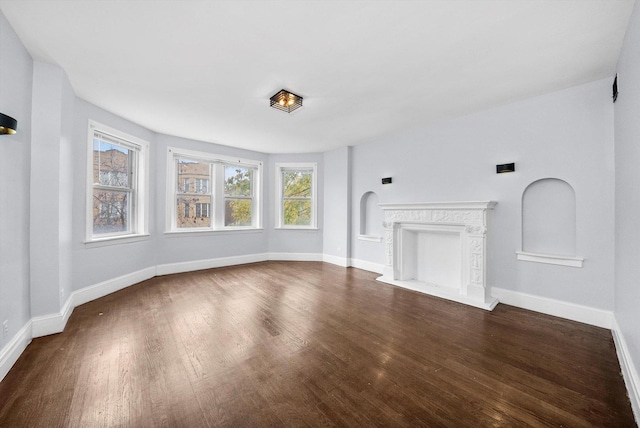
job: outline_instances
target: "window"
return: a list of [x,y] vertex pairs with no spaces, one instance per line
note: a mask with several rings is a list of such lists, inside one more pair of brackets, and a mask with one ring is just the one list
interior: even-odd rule
[[277,227],[284,228],[309,228],[313,229],[317,228],[316,218],[317,204],[317,187],[316,183],[317,179],[317,165],[314,163],[294,164],[276,164],[276,173],[277,199],[276,203],[277,211]]
[[196,203],[196,217],[209,217],[209,209],[210,205],[206,203]]
[[225,219],[225,226],[250,226],[252,223],[253,189],[253,169],[239,166],[224,165],[224,172],[225,176],[224,187]]
[[147,204],[148,160],[148,143],[95,122],[89,121],[87,179],[87,225],[86,230],[87,242],[136,235],[147,234],[147,219],[146,208]]
[[205,231],[260,228],[261,224],[259,201],[261,189],[260,182],[262,167],[262,162],[251,160],[231,158],[205,153],[173,148],[169,148],[168,153],[169,173],[169,191],[174,194],[168,207],[167,232]]
[[195,193],[201,193],[206,194],[209,187],[209,180],[207,177],[206,179],[200,178],[196,178],[195,181]]
[[[212,196],[209,188],[202,183],[207,183],[211,175],[212,167],[210,163],[195,159],[179,156],[175,156],[176,168],[176,181],[178,189],[175,200],[177,213],[176,224],[177,228],[194,228],[211,227],[211,220],[209,216],[205,217],[199,215],[198,207],[202,210],[201,206],[211,204]],[[197,210],[189,209],[193,203]],[[194,182],[196,186],[189,186],[189,182]],[[180,189],[179,183],[183,183],[183,187]]]

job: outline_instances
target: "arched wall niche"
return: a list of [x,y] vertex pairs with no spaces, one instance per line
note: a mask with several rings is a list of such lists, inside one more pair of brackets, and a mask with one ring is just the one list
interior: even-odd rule
[[360,200],[360,222],[359,239],[381,242],[383,233],[383,215],[378,203],[379,203],[377,194],[372,191],[367,191],[362,196]]
[[575,267],[582,267],[582,258],[576,257],[576,198],[574,188],[567,182],[557,178],[544,178],[533,182],[526,187],[522,196],[522,251],[518,252],[518,259],[520,260],[563,265]]

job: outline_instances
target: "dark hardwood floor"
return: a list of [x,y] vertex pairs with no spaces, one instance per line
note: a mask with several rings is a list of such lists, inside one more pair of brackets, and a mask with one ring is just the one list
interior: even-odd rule
[[490,426],[635,427],[610,331],[503,305],[489,312],[376,282],[374,273],[316,262],[267,262],[161,277],[157,277],[76,308],[63,333],[35,339],[0,385],[0,427],[169,427],[376,426],[481,427]]

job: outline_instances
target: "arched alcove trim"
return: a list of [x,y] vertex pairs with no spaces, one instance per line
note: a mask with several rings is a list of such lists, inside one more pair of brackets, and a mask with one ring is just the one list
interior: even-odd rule
[[[372,191],[367,191],[362,196],[360,200],[360,225],[358,239],[363,241],[378,242],[382,242],[382,213],[378,205],[378,199],[376,193]],[[376,221],[376,218],[380,224],[376,231],[370,224]]]
[[[571,185],[564,180],[556,178],[543,178],[530,183],[524,190],[522,194],[521,207],[522,220],[521,229],[521,251],[516,251],[517,260],[524,261],[582,268],[584,259],[576,256],[576,218],[577,212],[575,191]],[[566,254],[554,254],[554,249],[560,249],[559,253]]]

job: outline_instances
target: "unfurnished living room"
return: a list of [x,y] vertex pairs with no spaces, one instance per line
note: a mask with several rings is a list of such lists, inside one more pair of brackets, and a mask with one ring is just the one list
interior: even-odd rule
[[315,0],[165,0],[0,0],[0,427],[276,427],[280,426],[427,427],[636,427],[640,419],[640,7],[632,0]]

